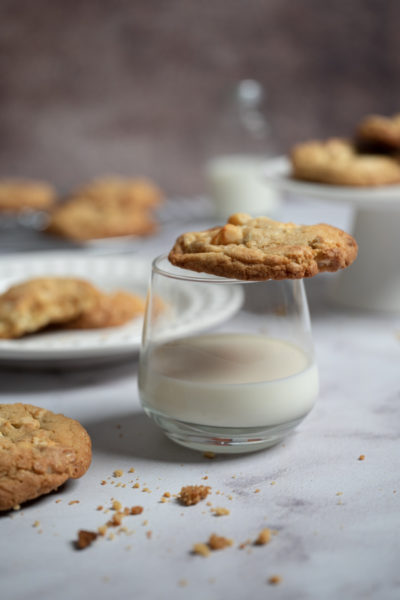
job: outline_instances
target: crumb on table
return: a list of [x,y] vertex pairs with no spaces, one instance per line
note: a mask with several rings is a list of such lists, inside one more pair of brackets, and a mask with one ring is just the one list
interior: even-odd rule
[[182,487],[180,493],[178,497],[181,503],[187,506],[196,504],[207,497],[211,490],[210,486],[198,485],[191,485]]
[[208,541],[208,545],[211,550],[220,550],[233,545],[233,541],[232,539],[221,536],[215,535],[217,534],[212,534],[209,539]]
[[78,533],[78,538],[76,542],[75,543],[75,547],[78,549],[83,549],[87,547],[92,544],[94,540],[98,537],[98,533],[90,531],[84,530],[79,530]]
[[270,542],[271,538],[271,531],[269,528],[265,528],[260,531],[260,532],[254,543],[256,544],[254,545],[264,545]]

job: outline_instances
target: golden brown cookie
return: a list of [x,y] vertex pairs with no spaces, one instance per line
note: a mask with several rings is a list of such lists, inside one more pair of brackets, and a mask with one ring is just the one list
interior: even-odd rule
[[19,403],[15,404],[0,404],[0,510],[8,510],[30,500],[56,489],[68,479],[81,477],[88,470],[91,460],[91,440],[85,429],[75,420],[32,405]]
[[89,310],[82,312],[80,316],[64,324],[64,327],[71,329],[92,329],[113,327],[122,325],[136,317],[144,314],[145,306],[145,301],[142,297],[123,291],[117,291],[110,294],[100,294],[95,305]]
[[29,333],[37,331],[50,324],[64,322],[77,317],[84,311],[90,310],[96,303],[99,292],[89,283],[80,279],[56,277],[39,277],[13,286],[0,296],[0,338],[17,338]]
[[78,241],[123,236],[136,235],[140,236],[154,233],[157,227],[153,217],[147,209],[140,207],[122,206],[120,202],[105,200],[94,201],[90,198],[80,197],[65,202],[52,211],[47,229],[48,232]]
[[117,201],[122,204],[129,204],[138,207],[154,207],[159,205],[162,201],[162,195],[161,191],[154,183],[147,179],[143,178],[129,178],[118,176],[109,176],[96,179],[82,186],[73,192],[72,197],[85,197],[97,201]]
[[23,179],[5,179],[0,181],[0,211],[11,212],[17,212],[28,209],[35,210],[41,210],[48,209],[54,203],[56,196],[55,188],[46,182]]
[[326,141],[311,141],[296,145],[291,151],[290,156],[292,167],[292,176],[297,179],[336,185],[349,186],[376,186],[396,183],[400,183],[400,162],[388,156],[358,153],[353,145],[345,140],[333,138]]
[[356,140],[361,147],[366,149],[370,148],[382,151],[393,152],[400,152],[400,113],[392,117],[388,117],[377,115],[371,115],[364,118],[357,128],[356,133]]
[[314,276],[321,271],[334,271],[349,266],[357,256],[357,244],[351,236],[341,230],[326,224],[310,225],[296,225],[292,223],[283,223],[264,217],[253,218],[246,214],[238,213],[231,216],[226,225],[199,232],[187,233],[179,237],[169,255],[169,259],[174,265],[195,271],[244,280],[294,279]]

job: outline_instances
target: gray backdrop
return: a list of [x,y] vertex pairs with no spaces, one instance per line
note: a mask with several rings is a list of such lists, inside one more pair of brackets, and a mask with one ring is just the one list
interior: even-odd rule
[[240,78],[258,78],[268,90],[268,111],[278,149],[283,152],[300,139],[350,132],[360,116],[373,110],[389,114],[400,109],[400,36],[400,2],[396,0],[345,0],[325,2],[316,0],[44,0],[0,0],[0,175],[20,175],[49,178],[64,190],[83,179],[104,172],[151,175],[171,194],[195,193],[203,189],[202,167],[211,149],[222,141],[220,124],[232,88]]

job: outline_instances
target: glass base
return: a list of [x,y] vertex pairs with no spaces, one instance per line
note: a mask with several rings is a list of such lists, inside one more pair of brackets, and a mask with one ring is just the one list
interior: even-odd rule
[[146,407],[145,411],[160,427],[171,440],[186,447],[203,452],[224,453],[243,453],[256,451],[267,448],[276,444],[282,440],[303,420],[306,415],[288,422],[272,426],[239,428],[225,427],[216,427],[183,422],[152,411]]

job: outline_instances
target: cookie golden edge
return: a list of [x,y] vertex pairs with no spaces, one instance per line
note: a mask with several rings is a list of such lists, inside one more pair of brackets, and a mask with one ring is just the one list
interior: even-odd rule
[[[216,276],[247,281],[256,281],[309,278],[323,272],[335,272],[351,265],[357,257],[358,245],[351,235],[337,228],[327,224],[320,224],[311,227],[318,228],[322,233],[328,232],[336,237],[336,243],[320,251],[316,250],[312,256],[306,251],[300,260],[293,260],[293,257],[280,254],[267,254],[260,260],[254,261],[252,256],[247,256],[245,246],[240,259],[233,258],[220,251],[192,252],[186,252],[184,248],[184,234],[178,237],[168,256],[169,261],[175,266],[195,272],[211,274]],[[222,230],[224,226],[205,230],[215,236]]]
[[[3,431],[0,437],[0,511],[6,511],[15,508],[28,501],[33,500],[54,491],[69,479],[76,479],[82,477],[87,471],[92,461],[92,446],[90,436],[83,426],[76,420],[30,404],[15,403],[17,404],[0,404],[0,421]],[[40,418],[46,417],[54,428],[54,445],[35,447],[33,438],[20,444],[13,444],[4,432],[4,420],[7,420],[7,412],[12,415],[15,411]]]

